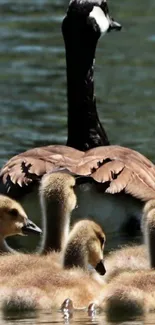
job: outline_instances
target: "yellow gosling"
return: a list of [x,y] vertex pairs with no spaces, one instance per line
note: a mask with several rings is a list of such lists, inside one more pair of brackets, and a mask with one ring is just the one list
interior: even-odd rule
[[[70,298],[73,302],[75,308],[86,308],[91,302],[100,303],[100,292],[102,292],[104,288],[104,281],[100,275],[97,279],[95,271],[89,271],[87,268],[89,263],[94,267],[99,274],[104,275],[105,271],[103,260],[103,252],[105,240],[105,236],[100,226],[95,223],[95,222],[87,220],[83,220],[76,223],[71,232],[65,250],[64,248],[63,269],[53,268],[51,263],[51,269],[47,264],[47,267],[40,267],[36,263],[33,267],[17,276],[10,279],[7,283],[7,287],[12,289],[10,294],[3,298],[2,305],[4,309],[14,306],[14,309],[25,309],[31,306],[34,310],[39,309],[60,308],[61,305],[66,298]],[[46,299],[51,302],[46,304]],[[3,290],[3,285],[1,285],[1,290]],[[6,290],[6,285],[4,289]]]
[[[37,251],[33,254],[23,254],[21,253],[14,256],[10,255],[4,256],[0,259],[0,283],[3,283],[3,276],[8,278],[12,275],[20,274],[26,270],[32,268],[36,265],[43,267],[47,266],[53,267],[57,265],[57,267],[62,267],[61,255],[59,252],[66,242],[68,237],[71,214],[76,205],[76,196],[74,192],[75,178],[65,173],[60,172],[58,173],[47,174],[41,179],[40,190],[40,196],[42,208],[43,218],[43,236],[41,244]],[[41,253],[46,255],[47,251],[49,254],[46,256],[40,256]],[[12,202],[12,199],[7,198],[8,202]],[[5,247],[2,247],[3,241],[1,247],[1,249],[7,247],[5,243]],[[7,250],[5,250],[11,252],[11,249]]]
[[14,200],[6,196],[0,195],[0,254],[4,253],[5,252],[16,252],[8,246],[5,240],[7,237],[15,235],[27,235],[31,233],[41,234],[41,229],[34,224],[31,220],[29,220],[24,210],[20,204]]
[[141,227],[143,232],[144,240],[145,244],[141,245],[136,245],[125,247],[110,253],[105,259],[105,264],[107,271],[105,279],[108,283],[114,277],[122,271],[144,269],[155,268],[155,249],[154,251],[155,243],[155,199],[147,202],[144,207]]
[[[135,255],[137,252],[137,247],[135,250],[134,259],[136,256],[137,262],[136,266],[134,271],[133,264],[127,263],[127,259],[125,255],[127,265],[126,266],[126,271],[120,273],[112,277],[108,284],[104,293],[103,301],[102,305],[106,311],[109,316],[112,312],[114,316],[118,314],[118,312],[122,314],[124,313],[132,315],[144,314],[148,312],[155,311],[155,273],[154,269],[155,265],[155,251],[154,247],[155,241],[155,200],[151,200],[145,205],[142,226],[143,231],[146,245],[146,250],[148,250],[148,258],[146,253],[146,256],[144,260],[144,265],[140,264],[142,263],[141,256]],[[120,260],[122,256],[122,251],[120,255],[117,251]],[[137,267],[139,262],[139,268]],[[131,257],[129,255],[129,260]]]

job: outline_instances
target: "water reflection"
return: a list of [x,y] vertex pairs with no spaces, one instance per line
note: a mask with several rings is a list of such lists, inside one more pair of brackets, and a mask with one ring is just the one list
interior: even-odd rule
[[[77,324],[90,325],[113,325],[117,324],[120,325],[139,325],[150,324],[150,316],[146,319],[141,319],[139,318],[126,321],[127,320],[116,320],[108,321],[105,314],[101,312],[100,314],[99,312],[93,317],[88,316],[88,315],[87,311],[78,311],[74,312],[73,317],[69,319],[68,320],[64,318],[61,312],[57,312],[53,311],[51,312],[39,312],[34,314],[34,313],[19,314],[1,315],[1,324],[3,325],[7,324],[8,325],[18,324],[18,325],[22,323],[27,324],[35,325],[40,324],[52,324],[73,325]],[[151,319],[153,320],[152,316],[151,314]]]

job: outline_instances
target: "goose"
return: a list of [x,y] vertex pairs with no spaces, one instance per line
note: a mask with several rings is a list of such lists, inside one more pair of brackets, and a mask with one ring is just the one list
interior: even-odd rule
[[107,286],[103,296],[103,301],[101,306],[107,314],[108,318],[112,316],[115,317],[119,315],[123,315],[133,317],[133,316],[144,315],[149,312],[155,312],[155,270],[139,270],[137,271],[125,271],[114,278]]
[[[102,306],[107,313],[109,317],[114,316],[120,314],[133,316],[146,314],[148,312],[155,311],[155,252],[154,248],[155,238],[155,199],[146,204],[144,211],[144,217],[142,221],[142,226],[144,234],[145,240],[146,249],[143,253],[143,258],[136,253],[136,246],[135,249],[135,256],[132,251],[133,258],[137,260],[133,268],[132,262],[130,266],[130,257],[132,260],[132,256],[125,256],[124,263],[126,262],[126,269],[125,267],[114,276],[109,279],[104,295],[103,302]],[[120,258],[122,258],[123,254],[120,254]],[[142,266],[142,259],[144,263]],[[119,251],[117,253],[119,256]]]
[[[76,182],[76,193],[78,198],[79,206],[73,213],[73,219],[92,217],[99,223],[104,226],[108,239],[107,249],[110,244],[109,238],[115,234],[119,235],[127,231],[133,235],[136,231],[134,220],[139,223],[141,216],[141,212],[144,202],[155,198],[155,168],[153,163],[141,154],[131,149],[116,145],[106,146],[100,146],[96,143],[93,147],[89,146],[80,147],[58,146],[53,145],[29,150],[14,157],[1,169],[1,190],[11,196],[17,196],[21,201],[26,211],[30,214],[33,209],[37,216],[40,209],[38,197],[38,184],[42,176],[46,173],[60,167],[64,167],[76,175],[85,176],[83,184],[78,185]],[[76,96],[71,97],[73,92],[68,89],[68,99],[69,103],[76,99],[74,107],[78,104],[78,109],[74,109],[75,119],[75,124],[72,129],[78,135],[77,126],[79,126],[77,113],[81,112],[80,108],[81,98],[78,93],[83,94],[84,90],[79,91],[79,78],[83,73],[78,72],[73,84],[73,71],[70,67],[74,60],[73,49],[78,55],[78,60],[84,60],[85,56],[83,52],[83,47],[87,46],[89,53],[93,53],[91,60],[89,61],[87,52],[87,62],[91,61],[91,67],[92,67],[97,41],[103,29],[100,24],[100,29],[96,28],[101,22],[101,17],[110,20],[106,1],[84,1],[74,0],[70,2],[66,17],[64,19],[62,26],[66,49],[67,73],[67,78],[68,86],[76,84]],[[89,134],[91,139],[96,138],[94,135],[94,127],[88,123],[94,121],[94,115],[89,110],[88,120],[84,119],[84,130],[87,130],[86,126],[89,125]],[[120,25],[112,20],[108,26],[120,29]],[[93,52],[91,46],[87,42],[96,40]],[[90,84],[88,79],[84,84],[86,88]],[[77,50],[79,40],[83,43]],[[87,67],[85,60],[81,67]],[[67,145],[73,145],[69,139]],[[85,102],[85,98],[89,100],[89,96],[83,97]],[[83,134],[82,126],[79,131]],[[90,72],[84,75],[91,76]],[[67,107],[73,107],[70,103]],[[78,138],[84,140],[84,136]],[[69,116],[71,109],[68,108]],[[82,49],[82,54],[78,53]],[[77,40],[74,44],[74,38]],[[82,115],[85,111],[83,108]]]
[[8,237],[16,235],[23,235],[21,236],[28,235],[29,233],[40,234],[42,233],[41,229],[37,226],[29,219],[28,218],[24,210],[20,204],[16,201],[6,196],[2,195],[0,195],[0,254],[2,254],[5,252],[13,252],[13,250],[7,244],[5,240]]
[[[43,231],[42,238],[38,246],[32,255],[36,255],[35,260],[38,260],[38,254],[43,254],[45,255],[50,252],[54,251],[53,258],[57,256],[57,252],[60,252],[64,246],[68,238],[70,225],[70,220],[72,211],[76,208],[77,202],[77,198],[74,191],[75,182],[75,178],[73,176],[61,171],[62,172],[49,173],[43,176],[39,187],[39,191],[41,207],[42,219],[42,225]],[[5,262],[5,257],[1,261],[0,265],[1,271],[1,275],[3,271],[5,274],[13,274],[17,273],[19,269],[24,267],[24,260],[26,264],[26,268],[30,260],[30,254],[27,254],[27,256],[22,256],[26,254],[21,253],[9,258]],[[35,225],[29,221],[29,227],[32,226],[32,232]],[[12,249],[7,245],[7,252],[12,251]],[[41,229],[36,227],[36,232],[40,230]],[[6,199],[12,201],[8,196]],[[20,267],[20,260],[22,260],[22,264]],[[16,260],[16,268],[14,266]],[[16,211],[13,210],[14,214]],[[2,271],[2,266],[4,268]]]
[[[22,310],[31,309],[31,310],[42,309],[59,308],[67,297],[73,301],[74,308],[85,308],[93,301],[98,301],[100,294],[104,287],[104,281],[102,281],[102,277],[105,273],[105,269],[103,261],[103,253],[105,242],[105,235],[100,226],[91,220],[79,220],[73,227],[63,251],[62,265],[62,269],[53,268],[51,262],[51,267],[47,266],[41,266],[36,262],[33,268],[29,268],[15,277],[10,277],[7,281],[7,285],[3,286],[7,279],[5,277],[0,287],[1,298],[0,301],[4,310],[13,309],[18,309]],[[96,271],[88,270],[88,263],[96,269]],[[95,276],[99,273],[99,279]],[[43,261],[46,257],[42,256]]]
[[[1,178],[0,192],[8,195],[19,200],[23,205],[28,214],[33,211],[34,221],[40,211],[38,196],[38,186],[40,179],[43,175],[54,167],[64,165],[66,160],[66,167],[69,162],[73,164],[81,160],[86,150],[103,145],[109,144],[104,131],[98,117],[96,109],[96,102],[94,94],[94,81],[93,77],[95,52],[98,40],[101,35],[113,29],[120,30],[121,26],[110,17],[107,3],[103,0],[72,0],[69,4],[68,10],[62,24],[62,29],[66,50],[67,76],[68,117],[68,135],[67,146],[55,145],[31,149],[12,158],[1,170],[0,176]],[[85,213],[79,211],[78,214],[82,219]],[[77,137],[79,129],[79,121],[80,123],[80,136]],[[102,196],[99,196],[99,201],[102,201]],[[54,158],[58,159],[55,165]],[[94,216],[98,211],[98,207],[96,210]],[[102,208],[100,214],[102,214]]]
[[109,252],[105,259],[105,264],[107,271],[105,277],[105,282],[110,282],[115,276],[119,274],[123,271],[144,269],[155,268],[154,240],[155,240],[154,224],[155,222],[155,200],[151,200],[146,203],[144,207],[142,216],[141,225],[143,236],[143,244],[139,245],[133,245],[135,244],[125,246],[118,250],[118,249]]
[[[43,223],[43,237],[41,241],[40,246],[33,254],[17,254],[14,256],[3,256],[0,261],[0,283],[4,277],[9,279],[12,275],[14,276],[22,273],[26,270],[36,267],[36,264],[41,267],[50,268],[61,268],[62,262],[62,251],[63,251],[67,241],[69,242],[66,251],[66,259],[63,263],[67,269],[67,264],[71,263],[72,256],[71,255],[72,249],[74,252],[74,260],[75,258],[75,250],[78,255],[76,259],[79,265],[80,265],[78,249],[73,247],[73,244],[77,244],[75,238],[74,233],[78,233],[81,231],[81,238],[83,234],[83,239],[81,239],[80,252],[84,253],[83,248],[86,244],[90,235],[91,231],[84,233],[87,224],[91,226],[94,225],[93,221],[83,221],[82,224],[78,223],[78,229],[74,225],[74,232],[72,231],[70,235],[70,241],[68,241],[71,215],[77,204],[77,199],[74,191],[75,181],[75,177],[62,171],[61,172],[49,173],[45,175],[42,178],[40,185],[40,197],[44,222]],[[83,259],[82,265],[87,266],[88,262]],[[105,239],[100,237],[103,242],[103,248]],[[101,228],[98,225],[98,234]],[[97,268],[101,268],[99,264]],[[83,225],[86,226],[82,228]]]

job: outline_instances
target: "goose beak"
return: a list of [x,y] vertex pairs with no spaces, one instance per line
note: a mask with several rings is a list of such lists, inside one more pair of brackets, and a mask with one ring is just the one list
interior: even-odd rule
[[95,269],[100,275],[104,275],[106,272],[105,265],[104,267],[104,262],[105,261],[101,260],[100,261],[95,268]]
[[109,27],[108,32],[112,31],[110,30],[115,30],[120,31],[122,29],[122,25],[115,21],[114,20],[114,19],[109,16],[107,17],[109,21]]
[[39,234],[39,236],[42,232],[42,230],[34,223],[30,220],[28,219],[26,224],[22,227],[22,233],[25,235],[29,235],[30,233]]

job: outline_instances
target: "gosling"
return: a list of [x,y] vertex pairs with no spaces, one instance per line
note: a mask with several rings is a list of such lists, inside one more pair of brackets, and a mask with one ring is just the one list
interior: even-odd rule
[[[74,307],[79,309],[87,307],[90,303],[94,302],[99,304],[104,287],[104,278],[101,276],[105,274],[105,269],[103,261],[103,253],[105,242],[105,235],[100,226],[93,221],[85,220],[81,220],[75,224],[71,231],[66,245],[63,252],[62,265],[63,265],[62,269],[56,269],[52,267],[52,260],[51,263],[51,267],[41,267],[35,263],[33,269],[28,270],[15,277],[8,279],[7,286],[1,285],[0,289],[1,295],[1,304],[4,309],[18,309],[22,310],[31,309],[31,310],[42,309],[59,308],[65,299],[69,298],[73,301]],[[96,270],[88,270],[88,264],[89,264]],[[43,259],[47,257],[42,256]]]
[[105,264],[107,271],[105,277],[106,282],[110,282],[112,278],[119,274],[123,271],[132,270],[147,269],[151,268],[149,267],[155,268],[155,254],[154,250],[155,242],[155,199],[147,202],[144,207],[143,211],[141,227],[143,234],[144,240],[143,238],[144,244],[140,245],[135,245],[127,246],[113,252],[110,252],[105,259]]
[[[146,314],[148,312],[155,311],[155,270],[154,272],[155,264],[155,251],[154,247],[155,241],[155,200],[151,200],[145,205],[143,219],[142,223],[142,227],[144,234],[146,246],[146,252],[148,251],[148,256],[146,254],[143,268],[140,262],[142,258],[137,256],[137,266],[134,271],[133,268],[126,270],[120,274],[116,276],[112,277],[112,279],[107,286],[104,295],[103,303],[103,307],[106,311],[108,315],[114,314],[112,315],[121,314],[131,315],[133,316]],[[140,263],[138,270],[138,262]]]
[[[43,218],[43,237],[41,241],[40,247],[32,254],[24,254],[20,253],[13,256],[3,256],[0,260],[0,283],[3,282],[3,276],[8,278],[13,275],[21,274],[25,270],[35,267],[36,263],[42,267],[46,265],[53,268],[53,267],[62,268],[61,254],[60,252],[65,245],[67,241],[69,233],[70,221],[72,210],[76,207],[77,201],[74,191],[75,180],[73,176],[70,175],[63,172],[54,172],[56,173],[46,174],[42,179],[40,185],[40,196]],[[7,251],[11,251],[11,249],[7,247]],[[46,255],[43,260],[42,255]]]
[[6,196],[0,195],[0,254],[4,253],[5,252],[16,252],[10,248],[7,244],[5,240],[7,237],[17,235],[26,235],[30,233],[42,234],[41,233],[41,229],[34,224],[31,220],[29,220],[24,210],[20,204],[14,200]]

